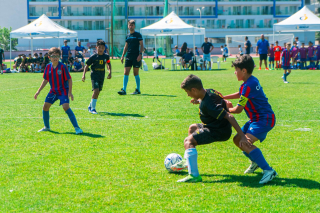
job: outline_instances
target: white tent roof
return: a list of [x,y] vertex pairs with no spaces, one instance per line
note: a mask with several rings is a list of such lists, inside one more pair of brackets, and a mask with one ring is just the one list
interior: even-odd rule
[[144,28],[140,29],[140,32],[143,36],[148,35],[164,36],[177,35],[203,35],[205,34],[205,30],[204,28],[200,28],[194,27],[188,24],[187,24],[174,13],[176,12],[172,12],[164,18],[157,22]]
[[16,38],[31,39],[31,38],[36,39],[59,38],[66,38],[77,37],[78,33],[75,31],[70,30],[59,25],[53,21],[49,19],[46,15],[43,14],[43,15],[34,21],[25,26],[11,32],[10,34],[12,38]]
[[320,31],[320,18],[317,16],[305,6],[303,8],[288,18],[276,24],[274,24],[274,31],[276,32],[280,31],[281,32],[305,31]]

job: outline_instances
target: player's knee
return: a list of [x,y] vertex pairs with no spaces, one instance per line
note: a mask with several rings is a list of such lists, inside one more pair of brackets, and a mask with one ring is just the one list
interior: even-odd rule
[[196,124],[193,124],[189,126],[189,128],[188,132],[191,134],[196,131],[198,127],[197,126]]
[[234,136],[233,139],[234,144],[237,146],[239,145],[239,138],[238,134]]
[[62,105],[64,110],[65,111],[66,111],[70,108],[69,105],[70,104],[64,104]]

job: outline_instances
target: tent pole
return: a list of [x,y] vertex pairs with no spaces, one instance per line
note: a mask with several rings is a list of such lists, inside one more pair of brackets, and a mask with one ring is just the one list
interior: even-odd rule
[[157,51],[156,40],[156,35],[154,35],[155,41],[155,51]]
[[62,48],[60,46],[60,38],[58,33],[58,48]]
[[12,50],[11,39],[11,35],[10,33],[10,70],[11,68],[11,59],[12,55],[11,54],[12,54]]
[[33,56],[33,38],[31,36],[31,56]]
[[[196,52],[195,52],[195,36],[193,31],[193,45],[194,45],[194,48],[193,49],[194,49],[194,56],[196,55]],[[193,30],[194,31],[194,30]]]

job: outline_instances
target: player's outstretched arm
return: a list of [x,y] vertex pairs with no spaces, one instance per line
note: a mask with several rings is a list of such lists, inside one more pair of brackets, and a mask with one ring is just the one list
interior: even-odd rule
[[229,112],[233,114],[239,114],[243,111],[244,107],[239,105],[234,106],[236,107],[230,108],[229,107]]
[[224,96],[222,96],[221,92],[220,95],[221,95],[223,99],[230,99],[228,100],[235,99],[239,99],[240,98],[240,94],[241,93],[237,92],[236,93]]
[[41,85],[36,93],[35,93],[34,97],[36,100],[41,91],[46,85],[48,82],[48,81],[44,79],[42,83],[41,84]]
[[248,139],[242,131],[239,125],[233,115],[227,112],[224,118],[227,119],[237,132],[238,134],[241,138],[239,144],[240,148],[241,147],[246,144],[247,145],[250,147],[252,146],[252,144],[249,138]]
[[82,81],[85,82],[85,75],[88,69],[88,65],[85,65],[84,71],[83,72]]
[[72,92],[72,78],[70,78],[69,80],[68,78],[68,83],[69,87],[68,92],[68,98],[71,98],[72,102],[74,99]]

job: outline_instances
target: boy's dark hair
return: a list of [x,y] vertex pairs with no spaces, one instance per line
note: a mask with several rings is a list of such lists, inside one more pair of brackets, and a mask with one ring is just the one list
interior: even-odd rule
[[38,53],[41,55],[42,55],[42,53]]
[[313,44],[313,42],[311,41],[308,42]]
[[277,43],[278,43],[278,41],[274,42]]
[[53,47],[49,49],[48,54],[50,55],[55,54],[59,54],[60,57],[61,55],[61,50],[60,49],[56,47]]
[[101,40],[98,40],[96,44],[97,47],[101,45],[105,46],[105,41]]
[[242,55],[244,56],[237,57],[237,59],[233,62],[232,63],[232,67],[239,68],[242,70],[242,69],[246,69],[248,74],[252,74],[254,67],[254,62],[251,56],[249,55]]
[[295,37],[295,39],[300,39],[297,37]]
[[305,44],[303,41],[301,44]]
[[201,79],[195,75],[191,74],[188,76],[187,76],[181,84],[181,88],[184,89],[191,91],[192,88],[195,88],[199,90],[203,88],[203,85]]
[[131,25],[132,24],[136,25],[135,24],[135,20],[129,20],[128,23],[129,24]]
[[248,36],[246,36],[245,39],[248,39]]
[[296,44],[295,40],[293,43],[294,44]]

